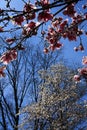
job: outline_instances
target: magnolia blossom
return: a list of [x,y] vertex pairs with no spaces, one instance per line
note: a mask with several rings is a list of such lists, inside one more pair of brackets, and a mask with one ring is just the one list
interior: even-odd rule
[[84,56],[82,59],[82,63],[83,65],[87,65],[87,56]]
[[77,82],[79,82],[81,79],[79,75],[74,75],[74,80]]
[[59,27],[60,27],[61,32],[65,32],[63,31],[67,28],[65,27],[68,27],[68,19],[64,20],[64,21],[60,23]]
[[58,27],[62,21],[64,19],[61,17],[59,17],[52,20],[52,25],[54,28],[58,28]]
[[64,45],[59,42],[55,43],[57,44],[51,44],[49,48],[51,49],[49,50],[53,50],[52,51],[56,49],[59,49]]
[[73,25],[74,23],[77,24],[75,23],[80,23],[83,19],[84,18],[83,15],[75,13],[75,14],[72,18]]
[[42,6],[46,6],[50,4],[49,0],[40,0]]
[[36,9],[36,6],[30,3],[26,3],[24,6],[23,11],[25,12],[29,12],[33,9]]
[[52,20],[53,16],[53,15],[46,11],[42,11],[42,12],[38,14],[38,21],[48,22],[46,21],[51,20]]
[[87,76],[87,67],[83,67],[85,68],[78,69],[78,70],[80,74],[80,75],[85,76]]
[[58,34],[55,30],[54,28],[49,28],[48,31],[46,38],[46,41],[47,39],[48,43],[53,44],[57,43],[58,38]]
[[6,41],[8,44],[12,44],[15,40],[14,38],[7,38]]
[[17,58],[17,51],[15,50],[10,50],[6,52],[2,54],[2,55],[0,59],[0,61],[7,65],[9,63]]
[[13,23],[21,26],[22,22],[24,21],[24,17],[20,15],[18,16],[14,18],[13,18],[12,22],[13,20]]
[[35,18],[36,16],[34,9],[36,9],[36,6],[30,3],[26,3],[23,9],[23,10],[25,14],[26,20],[31,20]]
[[36,28],[39,24],[39,22],[36,23],[32,21],[29,23],[24,25],[24,28],[22,33],[25,35],[30,35],[30,36],[38,34],[37,33],[37,29]]
[[76,11],[74,9],[74,4],[72,4],[68,6],[63,13],[64,15],[68,15],[69,17],[73,17],[75,15]]

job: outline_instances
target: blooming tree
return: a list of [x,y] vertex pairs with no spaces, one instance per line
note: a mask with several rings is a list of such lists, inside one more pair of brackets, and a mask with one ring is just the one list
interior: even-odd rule
[[[31,103],[31,105],[24,107],[19,113],[20,115],[20,113],[25,115],[21,122],[20,126],[25,128],[26,125],[28,130],[30,127],[31,129],[38,130],[38,129],[45,130],[74,130],[77,125],[78,127],[78,123],[79,123],[87,117],[87,109],[86,105],[87,103],[86,101],[82,101],[80,100],[81,98],[84,94],[86,90],[84,86],[84,85],[79,86],[79,84],[76,85],[74,81],[73,83],[73,79],[74,71],[67,67],[62,64],[58,64],[54,66],[51,66],[49,69],[44,71],[44,70],[39,71],[40,76],[43,80],[39,87],[40,89],[38,99],[36,103]],[[33,122],[36,121],[35,123]]]
[[[26,39],[30,38],[30,37],[38,35],[39,32],[41,35],[48,43],[45,47],[44,49],[44,53],[47,53],[56,49],[60,49],[63,45],[64,44],[59,41],[63,38],[64,39],[68,38],[67,39],[70,41],[77,41],[79,36],[80,40],[80,42],[79,46],[74,48],[75,51],[83,51],[84,49],[84,47],[82,43],[81,36],[85,34],[86,37],[87,33],[87,30],[86,32],[83,22],[86,26],[87,18],[87,10],[86,12],[87,6],[87,2],[86,4],[84,0],[84,5],[82,5],[82,8],[79,12],[77,8],[75,8],[77,4],[78,4],[82,1],[80,0],[51,0],[35,0],[32,4],[32,1],[22,0],[23,4],[23,8],[20,10],[17,9],[13,7],[11,7],[11,0],[4,0],[6,3],[5,8],[0,8],[0,24],[1,24],[0,28],[1,38],[4,42],[6,44],[5,51],[6,52],[2,53],[0,59],[1,63],[0,74],[1,77],[5,75],[3,73],[5,67],[2,67],[3,64],[7,65],[7,64],[16,59],[17,55],[17,52],[20,50],[24,50],[24,48],[23,43],[24,43]],[[12,33],[20,32],[20,35],[17,35],[13,37],[8,37],[7,35],[5,39],[3,39],[2,34],[7,32],[11,34]],[[47,22],[51,25],[45,29],[44,25],[45,26]],[[75,75],[75,80],[77,80],[81,78]],[[84,70],[82,70],[78,71],[82,74],[84,73],[80,72]],[[87,75],[87,68],[85,68],[86,73]],[[62,13],[62,15],[59,14]],[[83,31],[82,29],[83,27]]]

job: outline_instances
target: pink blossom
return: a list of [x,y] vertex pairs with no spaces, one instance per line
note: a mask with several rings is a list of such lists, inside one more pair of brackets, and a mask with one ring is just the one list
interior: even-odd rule
[[87,67],[83,67],[85,68],[78,69],[78,70],[80,74],[80,75],[85,76],[87,76]]
[[60,30],[63,32],[66,27],[67,27],[68,23],[68,19],[64,20],[63,22],[61,22],[60,26]]
[[49,49],[50,47],[50,50],[54,51],[55,49],[59,49],[64,45],[59,42],[58,42],[55,44],[50,45]]
[[35,11],[34,13],[34,9],[36,9],[36,6],[32,5],[34,4],[28,3],[27,4],[26,3],[23,9],[23,10],[25,14],[25,16],[27,20],[31,20],[35,18],[36,16]]
[[9,63],[17,58],[17,51],[15,50],[10,50],[2,54],[1,59],[0,57],[1,62],[2,62],[7,65]]
[[50,1],[49,3],[49,0],[40,0],[40,2],[42,6],[46,6],[49,5]]
[[54,28],[49,28],[48,31],[48,35],[47,33],[46,40],[49,42],[47,43],[54,44],[57,42],[58,38],[58,34],[55,30]]
[[23,16],[20,15],[14,18],[13,19],[13,23],[18,24],[16,25],[21,25],[24,20]]
[[79,75],[74,75],[74,80],[77,82],[79,82],[81,79]]
[[52,20],[53,16],[53,15],[46,11],[44,11],[38,14],[38,21],[47,22],[48,20]]
[[55,18],[52,22],[52,26],[55,28],[59,27],[58,26],[58,24],[59,26],[63,19],[64,18],[60,17],[58,18]]
[[26,3],[24,6],[23,11],[25,12],[29,12],[33,9],[36,9],[36,6],[30,3]]
[[75,15],[76,11],[74,9],[74,4],[72,4],[68,6],[63,13],[64,15],[68,15],[69,17],[73,17]]
[[83,19],[83,16],[79,14],[76,13],[72,18],[72,22],[76,24],[76,23],[80,23]]
[[6,41],[8,44],[12,44],[15,40],[14,38],[7,38]]
[[29,23],[24,25],[24,28],[22,33],[24,34],[22,35],[30,35],[30,36],[38,34],[37,33],[37,29],[35,29],[38,25],[38,24],[32,21]]
[[82,63],[83,65],[87,65],[87,56],[84,56],[82,59]]

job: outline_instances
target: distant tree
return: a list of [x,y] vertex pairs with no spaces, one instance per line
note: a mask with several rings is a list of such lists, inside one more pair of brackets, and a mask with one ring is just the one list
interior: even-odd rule
[[[80,98],[84,95],[87,89],[86,86],[77,84],[77,86],[73,81],[73,76],[75,72],[71,69],[61,64],[57,64],[59,65],[52,66],[47,70],[43,71],[43,70],[38,72],[43,80],[39,87],[40,88],[38,101],[37,102],[25,107],[25,108],[21,110],[21,113],[25,114],[25,118],[23,123],[21,125],[27,126],[27,123],[29,123],[33,124],[32,127],[31,129],[34,130],[39,130],[37,129],[44,130],[72,130],[77,126],[79,122],[87,117],[87,107],[86,107],[84,102],[80,102]],[[37,124],[35,124],[34,123],[35,120],[37,120]],[[34,126],[36,125],[36,127]]]
[[[4,83],[5,88],[6,89],[2,90],[3,84],[1,87],[0,85],[2,99],[1,102],[2,105],[3,103],[3,111],[4,113],[1,112],[2,118],[5,115],[6,116],[5,121],[7,126],[7,130],[11,129],[18,130],[17,126],[19,123],[19,116],[16,116],[16,115],[19,111],[19,110],[21,107],[24,101],[25,96],[31,82],[29,78],[28,78],[30,75],[29,71],[27,69],[27,64],[25,59],[25,62],[23,59],[23,57],[22,53],[18,55],[18,58],[7,67],[7,72],[6,72],[7,74],[5,80],[5,85]],[[6,126],[3,126],[2,129],[6,129],[4,127]],[[26,63],[24,64],[23,65],[23,61]],[[1,122],[4,123],[4,121]],[[1,82],[3,82],[2,80]]]

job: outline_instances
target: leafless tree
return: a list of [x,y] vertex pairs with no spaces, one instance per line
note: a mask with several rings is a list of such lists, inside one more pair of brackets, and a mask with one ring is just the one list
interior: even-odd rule
[[[0,103],[1,107],[0,109],[1,114],[0,114],[2,119],[0,123],[2,124],[1,129],[7,130],[11,129],[18,130],[18,125],[20,121],[21,116],[19,115],[18,115],[20,108],[28,105],[32,102],[37,102],[38,98],[38,94],[39,90],[38,86],[42,81],[43,80],[39,77],[38,72],[41,69],[47,69],[51,65],[57,61],[57,57],[59,54],[58,52],[46,54],[43,54],[43,52],[40,47],[32,47],[32,45],[30,45],[26,47],[25,51],[22,51],[18,52],[18,56],[16,60],[10,63],[10,66],[7,67],[6,73],[6,77],[0,81],[1,83],[0,87],[1,97]],[[4,81],[5,79],[5,83]]]

